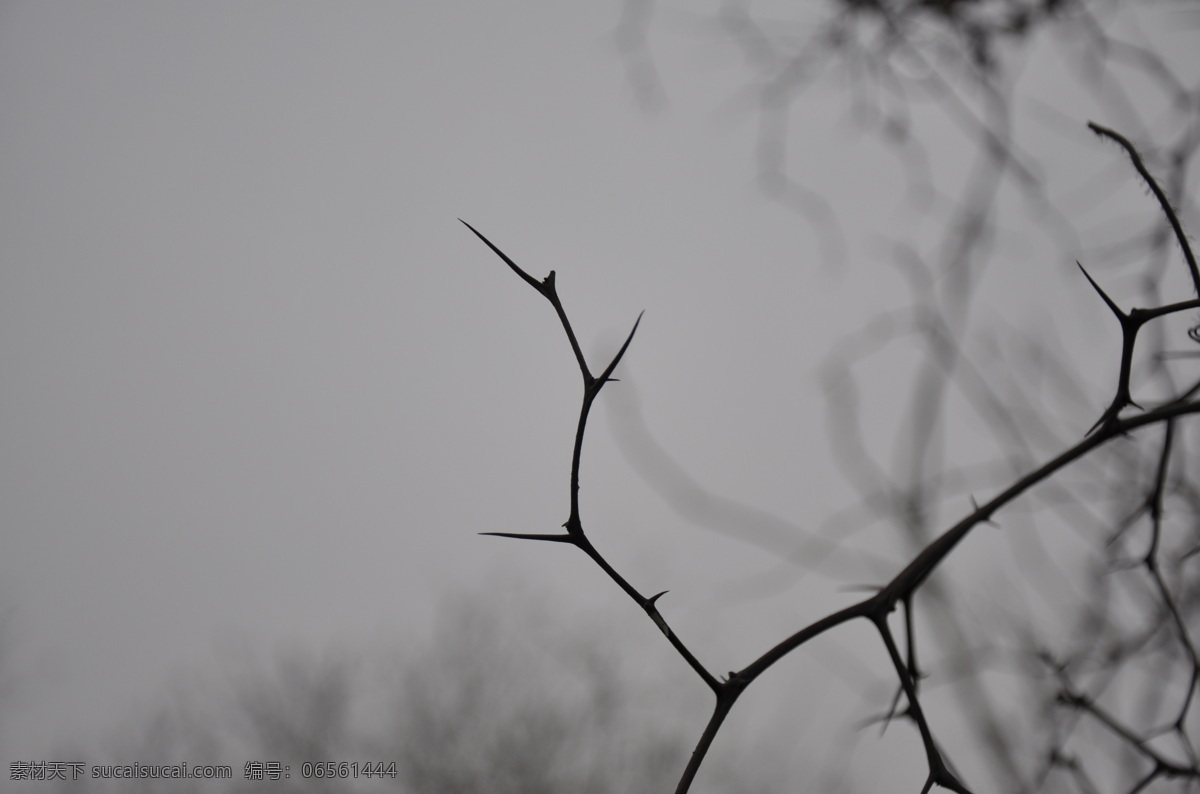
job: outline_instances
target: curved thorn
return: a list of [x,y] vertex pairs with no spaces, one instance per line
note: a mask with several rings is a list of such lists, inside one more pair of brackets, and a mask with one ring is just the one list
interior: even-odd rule
[[629,346],[644,314],[644,309],[639,315],[625,341],[617,353],[608,366],[596,380],[600,384],[607,381],[625,353]]

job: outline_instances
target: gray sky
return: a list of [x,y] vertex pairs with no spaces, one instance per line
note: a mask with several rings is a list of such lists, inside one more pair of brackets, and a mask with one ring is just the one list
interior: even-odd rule
[[[3,553],[0,571],[12,687],[1,743],[6,758],[41,757],[54,743],[92,735],[155,695],[176,671],[212,665],[231,637],[264,647],[423,636],[440,593],[515,578],[554,595],[565,614],[604,610],[644,623],[631,637],[631,655],[661,643],[653,628],[580,553],[477,536],[478,531],[552,531],[566,518],[567,474],[580,380],[553,311],[456,221],[464,217],[539,279],[551,268],[585,351],[597,363],[614,352],[641,309],[647,312],[610,399],[629,410],[634,392],[653,437],[700,485],[810,531],[854,498],[830,461],[817,367],[836,341],[907,294],[878,238],[910,233],[931,245],[950,208],[911,209],[898,161],[847,117],[847,93],[835,78],[819,85],[793,112],[792,173],[826,197],[846,226],[847,264],[828,262],[810,224],[754,187],[755,114],[737,51],[714,30],[669,15],[652,42],[667,101],[655,114],[640,110],[612,42],[619,4],[512,3],[16,2],[0,7],[0,191]],[[786,633],[854,597],[839,585],[877,580],[893,568],[847,554],[837,580],[808,575],[751,598],[742,585],[781,566],[778,556],[705,530],[672,511],[622,457],[607,410],[596,410],[584,452],[583,521],[597,544],[642,592],[672,591],[661,606],[714,671],[740,667]],[[1032,86],[1078,127],[1067,131],[1030,102],[1021,130],[1070,222],[1085,236],[1147,207],[1114,148],[1098,145],[1082,126],[1096,107],[1045,54],[1031,61]],[[1100,308],[1055,318],[1054,300],[1089,306],[1065,249],[1034,227],[998,242],[1010,267],[991,269],[982,314],[1095,345],[1077,363],[1104,384],[1117,331]],[[921,110],[940,190],[950,197],[967,169],[964,140],[951,123]],[[1071,195],[1098,173],[1117,200]],[[869,549],[898,564],[884,539]]]

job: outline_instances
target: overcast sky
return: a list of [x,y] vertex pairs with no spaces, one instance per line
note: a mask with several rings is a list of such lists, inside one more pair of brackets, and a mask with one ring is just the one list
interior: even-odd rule
[[[741,667],[787,633],[857,596],[841,586],[877,580],[903,562],[886,545],[841,557],[835,576],[822,577],[677,513],[626,457],[637,452],[634,415],[697,485],[760,510],[765,535],[803,537],[855,498],[830,460],[818,367],[837,341],[907,294],[880,240],[905,234],[931,245],[953,206],[913,209],[900,160],[850,119],[844,79],[820,82],[792,114],[791,173],[825,197],[842,221],[843,258],[798,212],[764,195],[755,183],[756,106],[739,52],[699,15],[663,14],[650,42],[664,91],[661,107],[640,105],[614,42],[619,3],[14,2],[0,6],[0,360],[3,375],[0,600],[6,614],[4,760],[42,757],[59,742],[97,735],[116,718],[154,700],[176,671],[219,664],[222,642],[272,648],[424,637],[440,594],[519,580],[554,597],[565,615],[607,611],[630,622],[629,652],[677,666],[650,624],[582,555],[567,548],[478,537],[480,531],[553,532],[567,516],[567,471],[581,384],[553,310],[457,221],[465,218],[539,279],[551,269],[585,352],[600,370],[643,309],[646,316],[584,444],[583,521],[600,549],[645,594],[670,588],[663,611],[713,671]],[[1082,236],[1146,208],[1119,155],[1082,128],[1098,107],[1049,54],[1035,56],[1020,78],[1059,114],[1028,102],[1022,145],[1040,162],[1060,210]],[[1028,330],[1111,347],[1118,337],[1103,311],[1054,313],[1055,300],[1089,307],[1065,243],[1029,219],[996,246],[1013,266],[991,270],[982,309]],[[926,106],[923,133],[945,199],[970,166],[964,135]],[[1107,357],[1085,352],[1079,366],[1105,384]],[[1096,183],[1127,203],[1103,203],[1087,192]]]

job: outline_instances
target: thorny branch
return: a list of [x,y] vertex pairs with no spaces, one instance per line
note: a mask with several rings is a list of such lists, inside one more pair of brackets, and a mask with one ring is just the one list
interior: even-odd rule
[[470,224],[460,220],[464,224],[514,271],[552,304],[570,343],[583,378],[584,390],[573,450],[570,479],[570,514],[564,525],[567,534],[530,534],[491,532],[483,534],[522,539],[569,543],[581,549],[623,590],[644,610],[680,654],[703,680],[716,692],[721,685],[683,643],[669,626],[657,608],[656,602],[666,591],[646,598],[614,569],[594,546],[585,534],[579,510],[579,478],[583,439],[587,421],[593,402],[605,384],[613,380],[611,375],[629,347],[641,318],[641,314],[621,347],[598,378],[592,375],[579,346],[576,336],[556,291],[554,270],[541,281],[534,279]]
[[[818,619],[775,645],[741,670],[717,680],[675,634],[655,604],[667,591],[646,598],[609,564],[586,535],[578,508],[579,470],[586,423],[592,405],[630,345],[641,316],[619,350],[599,376],[592,376],[556,290],[554,270],[538,282],[475,228],[462,222],[518,275],[551,303],[564,329],[582,375],[584,388],[571,463],[570,510],[564,533],[550,534],[487,532],[481,534],[564,543],[580,548],[647,613],[671,644],[716,695],[715,708],[678,783],[676,794],[687,792],[728,713],[746,688],[771,666],[807,642],[843,624],[863,618],[873,624],[881,636],[908,706],[899,711],[894,705],[892,716],[904,716],[916,726],[926,755],[927,775],[921,794],[936,786],[964,794],[972,791],[957,776],[942,751],[921,702],[912,617],[914,595],[977,525],[992,522],[993,515],[1033,487],[1113,440],[1149,426],[1163,424],[1165,433],[1154,490],[1144,506],[1152,520],[1152,540],[1142,561],[1165,608],[1178,641],[1193,668],[1186,696],[1170,729],[1188,749],[1186,762],[1171,761],[1149,746],[1147,737],[1141,736],[1098,705],[1095,696],[1079,692],[1071,682],[1066,664],[1052,663],[1061,684],[1058,699],[1061,704],[1089,714],[1144,755],[1152,766],[1133,790],[1140,790],[1159,777],[1181,777],[1200,782],[1200,757],[1189,744],[1184,728],[1200,677],[1200,660],[1186,623],[1161,571],[1158,556],[1163,495],[1178,419],[1200,413],[1199,382],[1169,400],[1133,416],[1121,418],[1119,413],[1127,406],[1141,407],[1133,400],[1130,380],[1138,330],[1149,321],[1200,307],[1200,298],[1124,313],[1084,269],[1084,275],[1121,323],[1123,338],[1116,395],[1097,423],[1082,439],[1019,478],[957,522],[928,543],[906,565],[870,597]],[[1149,185],[1172,224],[1199,293],[1200,277],[1185,235],[1164,194],[1145,167],[1131,143],[1118,134],[1092,122],[1090,129],[1119,143],[1128,152],[1138,172]],[[904,606],[906,653],[900,652],[887,618],[900,604]]]

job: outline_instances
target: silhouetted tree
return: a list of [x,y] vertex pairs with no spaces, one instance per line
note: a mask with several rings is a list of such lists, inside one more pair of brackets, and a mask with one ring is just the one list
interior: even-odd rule
[[[528,595],[496,588],[446,600],[431,637],[399,647],[344,647],[320,653],[291,649],[264,663],[247,644],[226,659],[225,671],[190,670],[156,713],[130,716],[102,745],[74,745],[54,757],[86,763],[85,774],[101,764],[231,764],[231,780],[181,780],[136,779],[11,783],[16,791],[161,792],[304,792],[481,792],[606,794],[667,786],[687,754],[687,737],[679,731],[680,693],[662,682],[640,681],[621,666],[614,650],[595,640],[602,633],[574,619],[569,626]],[[287,778],[246,779],[246,762],[287,766]],[[389,774],[354,777],[349,765],[382,762]],[[728,775],[731,788],[750,793],[769,790]],[[316,762],[334,762],[331,771],[304,766]]]

